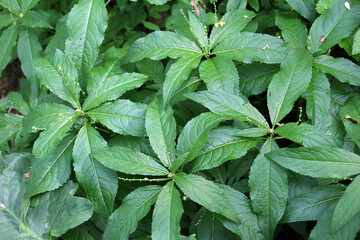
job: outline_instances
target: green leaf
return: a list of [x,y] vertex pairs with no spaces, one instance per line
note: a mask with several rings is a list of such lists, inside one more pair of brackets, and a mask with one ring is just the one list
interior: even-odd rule
[[287,3],[293,8],[301,15],[307,19],[312,22],[315,20],[316,16],[315,5],[315,1],[313,0],[286,0]]
[[86,192],[88,198],[92,203],[94,207],[94,211],[100,215],[107,218],[111,215],[117,190],[117,176],[116,172],[105,167],[93,158],[90,154],[95,151],[101,149],[107,145],[106,141],[102,137],[96,130],[87,123],[86,122],[77,135],[72,154],[74,161],[74,168],[78,182]]
[[185,95],[193,100],[202,104],[206,107],[210,109],[213,113],[226,117],[233,118],[240,121],[248,121],[254,123],[256,126],[264,128],[269,128],[268,124],[266,120],[256,108],[252,106],[250,102],[244,97],[240,97],[229,93],[223,92],[218,92],[203,91],[199,92],[187,94]]
[[[360,138],[359,134],[360,128],[360,98],[357,94],[357,96],[354,96],[350,97],[340,109],[340,114],[347,133],[350,138],[360,147]],[[346,117],[350,117],[355,121],[354,123],[348,118]],[[358,121],[357,123],[355,122]]]
[[167,105],[164,108],[161,101],[159,98],[155,98],[152,102],[147,109],[146,114],[146,119],[145,123],[147,135],[149,136],[150,143],[154,151],[158,156],[160,160],[166,167],[171,168],[173,165],[175,157],[175,149],[176,127],[176,123],[171,106]]
[[246,128],[244,129],[238,129],[234,132],[231,134],[234,136],[241,137],[245,137],[249,138],[254,137],[261,137],[269,133],[267,129],[261,128]]
[[19,115],[11,114],[0,114],[0,144],[6,143],[13,138],[14,135],[22,130],[22,123],[23,117]]
[[313,68],[311,81],[308,88],[303,96],[306,100],[306,112],[308,117],[312,120],[312,124],[316,127],[323,129],[327,122],[329,117],[330,101],[330,86],[329,81],[326,76],[326,75],[321,73]]
[[198,41],[199,44],[204,51],[207,52],[210,50],[209,47],[209,41],[207,35],[207,30],[206,25],[200,22],[200,20],[192,14],[193,13],[189,11],[188,13],[190,26],[192,32],[195,36]]
[[239,9],[235,11],[230,11],[225,14],[222,19],[222,21],[219,21],[213,28],[210,35],[210,49],[211,49],[228,38],[232,38],[233,35],[239,33],[256,15],[254,12],[243,9]]
[[165,240],[171,239],[172,240],[180,240],[180,220],[182,215],[184,211],[181,200],[180,195],[174,184],[174,180],[166,184],[162,189],[157,199],[154,210],[153,214],[152,229],[152,239]]
[[298,123],[287,123],[275,129],[275,133],[290,140],[299,144],[305,147],[318,146],[332,146],[331,142],[321,130],[314,126],[305,123],[298,125],[296,124]]
[[56,147],[56,145],[64,136],[71,127],[79,114],[74,112],[73,111],[73,115],[68,117],[63,115],[60,112],[59,116],[58,121],[51,123],[47,129],[40,134],[40,135],[34,143],[33,148],[33,153],[36,157],[41,158],[45,157],[52,149]]
[[258,143],[258,139],[241,138],[234,136],[230,129],[219,128],[214,130],[210,132],[206,143],[202,149],[193,163],[192,167],[191,172],[199,171],[205,169],[210,169],[218,166],[229,160],[236,159],[241,157],[245,155],[249,149],[253,147]]
[[241,61],[245,63],[250,63],[256,61],[272,64],[282,62],[287,52],[287,49],[284,44],[282,40],[272,36],[264,34],[246,32],[235,34],[225,39],[214,49],[213,54],[219,56],[223,56],[233,60]]
[[112,138],[107,142],[109,146],[119,146],[126,147],[131,149],[135,149],[145,154],[153,157],[156,158],[157,156],[153,150],[151,146],[148,138],[142,137],[125,136],[121,135],[117,135],[117,136]]
[[36,11],[32,11],[30,10],[24,14],[24,16],[22,20],[22,25],[32,28],[45,28],[52,29],[54,28],[50,25],[45,17]]
[[71,196],[76,192],[77,185],[70,181],[61,188],[55,191],[50,192],[35,197],[30,200],[30,205],[28,207],[24,224],[34,229],[36,229],[40,236],[44,233],[49,232],[55,237],[59,237],[70,229],[71,229],[81,224],[89,219],[93,215],[93,210],[90,201],[84,198]]
[[332,229],[335,231],[342,227],[344,225],[352,219],[355,215],[359,214],[360,208],[360,200],[358,196],[360,195],[360,175],[359,175],[347,186],[346,190],[339,200],[336,206],[333,217],[332,222]]
[[[9,92],[8,97],[8,98],[4,100],[8,100],[8,104],[9,103],[16,109],[21,113],[26,116],[31,111],[30,108],[29,104],[24,100],[23,95],[19,92],[11,92],[13,91]],[[0,108],[3,112],[4,111],[8,108],[6,106],[6,109],[1,109],[1,106]]]
[[313,65],[322,72],[324,73],[333,75],[335,78],[342,82],[345,82],[351,84],[351,85],[360,86],[360,66],[347,59],[343,58],[334,58],[330,56],[326,55],[322,55],[315,58],[314,59]]
[[339,200],[344,191],[344,187],[334,185],[330,185],[326,186],[316,187],[311,189],[307,191],[302,194],[298,195],[289,202],[286,208],[286,210],[282,219],[282,223],[286,223],[304,221],[314,221],[319,219],[324,211],[326,209]]
[[149,185],[147,186],[138,188],[123,199],[122,203],[118,209],[111,215],[108,221],[103,237],[104,240],[119,240],[128,239],[130,234],[136,230],[138,223],[142,218],[146,216],[149,211],[151,207],[155,202],[162,188],[157,185]]
[[181,87],[181,85],[188,77],[191,71],[198,66],[201,59],[201,56],[195,56],[197,57],[191,56],[193,57],[183,57],[178,60],[174,63],[171,66],[166,75],[166,77],[163,86],[163,99],[164,105],[168,103],[172,98],[175,94],[177,90]]
[[199,72],[202,79],[206,84],[209,91],[223,91],[228,92],[235,95],[239,95],[239,76],[235,64],[231,60],[224,57],[216,57],[202,62],[199,68]]
[[136,63],[136,66],[139,72],[146,75],[156,83],[161,84],[164,82],[165,76],[165,71],[163,63],[161,61],[157,61],[149,59],[143,59],[143,60]]
[[273,239],[275,229],[285,210],[288,194],[288,186],[286,169],[284,169],[276,163],[266,158],[264,154],[278,148],[277,144],[273,138],[269,138],[262,147],[259,154],[255,159],[250,170],[249,177],[249,182],[251,202],[254,212],[258,214],[259,218],[259,224],[266,239]]
[[357,30],[357,31],[354,36],[354,40],[352,50],[352,55],[355,55],[360,53],[360,30]]
[[131,47],[125,59],[125,62],[133,62],[141,60],[145,58],[150,58],[154,60],[158,60],[163,59],[167,57],[173,58],[186,57],[194,57],[201,56],[202,54],[201,50],[190,40],[178,34],[172,32],[166,31],[156,31],[149,34],[145,37],[138,39]]
[[311,27],[310,32],[310,49],[316,51],[317,49],[319,53],[323,53],[336,44],[337,44],[343,39],[349,36],[355,28],[359,25],[360,21],[360,15],[357,14],[360,10],[360,4],[353,1],[349,1],[352,8],[348,9],[345,6],[345,0],[335,0],[326,11],[324,14],[317,18]]
[[100,163],[109,168],[118,171],[129,174],[148,175],[152,175],[159,176],[168,174],[168,171],[161,165],[152,158],[135,150],[123,147],[117,146],[115,147],[106,147],[102,149],[96,151],[92,154]]
[[288,201],[289,201],[295,197],[306,192],[319,185],[317,179],[310,177],[301,175],[291,171],[287,171],[288,175],[289,189]]
[[88,111],[86,114],[92,119],[99,122],[108,128],[117,133],[125,135],[141,136],[145,136],[145,117],[146,105],[141,103],[134,103],[128,100],[120,99],[115,101],[102,104],[98,107]]
[[74,110],[67,106],[61,104],[53,103],[44,103],[39,105],[31,110],[31,112],[24,117],[23,126],[25,133],[32,132],[36,132],[39,130],[46,130],[51,123],[62,121],[67,118],[70,118],[74,116]]
[[73,62],[78,72],[81,86],[85,89],[87,73],[91,70],[98,56],[100,46],[104,38],[104,33],[107,26],[107,12],[104,0],[81,0],[71,9],[66,23],[68,28],[68,36],[65,45],[65,53]]
[[346,177],[356,174],[360,172],[360,156],[345,150],[326,146],[317,146],[319,147],[295,148],[286,148],[271,152],[265,155],[269,158],[284,167],[301,174],[321,178],[336,178],[340,179]]
[[16,25],[12,25],[7,28],[7,29],[3,31],[0,37],[0,49],[2,49],[2,54],[0,57],[0,76],[2,71],[2,69],[3,71],[12,58],[12,53],[15,46],[18,33],[18,28]]
[[19,16],[19,15],[21,11],[21,9],[18,3],[18,1],[10,0],[0,0],[0,5],[1,5],[5,8],[6,8],[11,12],[16,15]]
[[80,96],[80,87],[78,81],[78,75],[75,68],[72,63],[68,56],[63,53],[59,50],[56,50],[55,55],[49,60],[42,58],[33,59],[32,64],[35,70],[36,75],[40,79],[40,83],[42,84],[52,92],[59,97],[64,100],[69,102],[76,108],[80,108],[79,98]]
[[161,5],[162,5],[169,1],[170,0],[147,0],[150,4]]
[[275,74],[269,85],[267,99],[269,112],[271,121],[274,125],[282,120],[291,110],[294,103],[298,98],[308,87],[311,80],[312,72],[311,63],[312,65],[312,57],[309,51],[301,49],[292,49],[282,63],[279,72]]
[[46,55],[49,56],[54,55],[57,49],[61,50],[63,53],[65,50],[65,45],[66,39],[68,35],[68,31],[67,28],[66,23],[68,16],[69,15],[65,15],[58,20],[55,28],[56,30],[55,34],[54,34],[49,42],[46,47],[45,50]]
[[319,0],[316,4],[316,11],[320,14],[324,14],[329,7],[334,1],[335,0]]
[[241,93],[247,97],[258,94],[263,93],[267,89],[270,82],[274,74],[279,71],[279,65],[271,64],[265,64],[255,63],[253,64],[244,64],[237,67],[237,69],[239,76],[240,93]]
[[21,10],[22,12],[26,12],[27,10],[31,9],[37,5],[40,0],[21,0]]
[[307,36],[307,30],[306,25],[302,23],[300,19],[296,17],[291,17],[288,15],[277,14],[276,16],[275,23],[281,30],[284,41],[294,48],[304,48],[306,44]]
[[184,173],[179,173],[175,175],[175,181],[176,183],[184,193],[187,196],[195,202],[203,206],[213,212],[218,213],[228,218],[238,224],[240,224],[241,231],[244,239],[261,239],[258,235],[259,230],[256,215],[252,213],[250,203],[246,196],[228,186],[220,184],[216,184],[201,177],[192,174],[188,175]]
[[65,240],[94,240],[94,239],[91,234],[87,232],[88,231],[81,227],[76,227],[78,228],[71,229],[65,233],[62,237]]
[[1,13],[0,16],[0,31],[3,28],[7,27],[13,22],[13,18],[12,17],[9,13],[5,14],[6,13]]
[[76,136],[71,133],[63,138],[55,148],[48,154],[45,157],[36,159],[29,173],[29,180],[25,196],[26,198],[30,198],[30,197],[40,193],[53,190],[63,185],[68,179],[70,175],[71,171],[71,155],[73,146]]
[[176,160],[176,168],[192,160],[198,155],[205,144],[208,137],[209,132],[214,128],[222,121],[228,120],[227,118],[216,115],[212,113],[208,112],[209,113],[203,113],[189,121],[185,126],[180,134],[178,138],[177,151],[177,156],[184,156]]
[[86,110],[93,108],[99,105],[104,102],[117,99],[125,92],[132,89],[141,87],[140,86],[149,78],[143,74],[135,73],[123,73],[125,74],[117,75],[112,77],[92,76],[95,78],[102,78],[103,80],[97,84],[95,88],[90,92],[83,105],[83,109]]

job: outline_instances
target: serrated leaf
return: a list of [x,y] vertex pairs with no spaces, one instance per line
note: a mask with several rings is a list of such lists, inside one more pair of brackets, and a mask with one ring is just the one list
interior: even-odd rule
[[12,58],[12,53],[15,46],[18,33],[18,28],[16,25],[12,25],[7,28],[7,29],[3,31],[0,37],[0,49],[2,49],[2,55],[0,58],[0,76],[2,71],[2,69],[3,71]]
[[165,240],[171,239],[174,240],[180,240],[180,220],[182,215],[184,211],[180,197],[180,193],[178,191],[175,186],[174,181],[170,181],[162,189],[159,195],[158,195],[153,214],[152,229],[152,239]]
[[[203,113],[189,121],[185,126],[180,134],[178,139],[177,150],[177,154],[178,158],[175,165],[178,167],[192,160],[198,155],[205,144],[208,137],[208,133],[209,133],[211,129],[215,128],[220,122],[228,119],[229,118],[219,116],[209,112],[207,113]],[[179,156],[184,156],[180,159]]]
[[[99,105],[104,102],[117,99],[125,92],[132,89],[141,87],[140,86],[149,78],[143,74],[135,73],[123,73],[125,74],[118,75],[112,76],[114,77],[103,78],[103,81],[99,82],[94,89],[90,92],[83,105],[83,109],[86,110],[93,108]],[[99,76],[93,76],[96,77],[101,77]]]
[[313,68],[311,81],[308,88],[303,96],[306,100],[306,113],[308,117],[312,120],[312,124],[316,127],[323,129],[327,122],[329,117],[330,99],[330,86],[329,81],[326,76],[326,75],[321,73]]
[[239,158],[245,155],[249,149],[253,147],[258,143],[258,139],[241,138],[237,137],[224,129],[220,128],[211,131],[208,136],[206,143],[203,148],[199,148],[203,150],[201,150],[192,164],[191,172],[199,171],[205,169],[210,169],[218,166],[229,160]]
[[265,154],[267,157],[284,167],[301,174],[321,178],[344,178],[355,174],[360,173],[360,156],[343,149],[325,146],[317,146],[319,147],[296,148],[285,148]]
[[158,60],[163,59],[167,57],[173,58],[186,57],[194,57],[201,56],[202,54],[201,50],[192,42],[188,39],[176,33],[168,31],[156,31],[149,34],[145,37],[139,39],[132,45],[125,58],[125,62],[133,62],[141,60],[145,58],[149,58],[154,60]]
[[324,73],[333,75],[333,76],[339,80],[339,81],[348,83],[352,85],[359,86],[360,86],[360,66],[347,59],[343,58],[334,58],[330,56],[326,55],[322,55],[315,58],[313,63],[314,67],[318,69]]
[[111,102],[105,103],[96,108],[89,110],[86,114],[92,119],[99,122],[108,128],[117,133],[125,135],[141,136],[145,136],[145,113],[147,106],[141,103],[134,103],[128,100],[121,99]]
[[176,123],[171,106],[167,105],[164,108],[161,99],[155,98],[149,106],[146,111],[146,119],[145,123],[147,135],[149,136],[150,143],[154,151],[158,156],[160,160],[166,167],[171,168],[173,165],[175,158],[175,149],[176,127]]
[[233,118],[240,121],[248,121],[254,123],[256,126],[264,128],[269,128],[268,124],[266,120],[260,112],[254,107],[251,104],[245,97],[237,96],[229,93],[223,92],[218,92],[203,91],[199,92],[187,94],[185,95],[193,100],[202,104],[206,107],[210,109],[213,113],[226,117]]
[[171,66],[166,75],[166,77],[163,86],[163,99],[164,105],[168,103],[172,98],[176,92],[181,86],[181,85],[188,77],[191,71],[198,66],[201,59],[201,55],[200,57],[183,57],[178,60],[174,63]]
[[107,12],[104,0],[80,0],[71,10],[67,20],[68,36],[65,45],[65,54],[73,61],[74,65],[78,72],[81,86],[85,89],[86,82],[85,79],[87,74],[93,66],[98,56],[100,46],[104,38],[104,33],[107,26]]
[[280,67],[280,71],[276,74],[274,76],[270,83],[268,90],[267,100],[270,117],[273,125],[281,121],[291,110],[294,103],[298,98],[308,87],[311,80],[312,72],[311,63],[312,65],[312,57],[309,51],[301,49],[292,49],[284,60]]
[[306,44],[307,36],[307,30],[306,25],[302,23],[300,19],[296,17],[291,17],[288,15],[276,14],[275,24],[281,29],[284,40],[284,41],[294,48],[304,48]]
[[237,67],[237,69],[239,76],[240,93],[241,93],[247,97],[259,94],[263,92],[267,89],[270,82],[274,74],[279,71],[279,65],[271,64],[266,64],[254,63],[252,64],[244,64]]
[[65,45],[66,39],[68,35],[68,31],[67,28],[66,23],[68,16],[69,15],[64,15],[66,16],[61,17],[58,21],[55,28],[56,31],[47,45],[45,49],[45,54],[48,56],[50,56],[54,54],[57,48],[63,52],[65,51]]
[[59,50],[56,50],[54,55],[48,60],[44,58],[38,58],[33,60],[32,64],[35,70],[36,76],[40,79],[40,83],[42,84],[52,92],[60,98],[70,103],[76,108],[80,108],[79,98],[80,96],[80,87],[78,81],[78,75],[76,70],[68,56],[63,53]]
[[40,0],[21,0],[21,8],[22,12],[26,12],[27,10],[31,9],[37,5]]
[[[347,133],[350,138],[360,147],[360,138],[359,134],[360,130],[360,97],[357,95],[358,96],[354,96],[350,97],[340,109],[340,114]],[[353,122],[348,118],[346,117],[349,117],[354,120],[355,120],[355,122]],[[356,121],[359,121],[359,122],[356,123]]]
[[213,212],[218,213],[230,219],[240,225],[241,231],[243,235],[242,237],[246,239],[259,239],[258,232],[259,230],[256,215],[252,213],[249,201],[245,195],[225,185],[220,184],[216,184],[201,177],[192,174],[178,173],[175,177],[175,182],[184,193],[187,196],[195,202],[203,206]]
[[37,194],[53,190],[59,187],[65,183],[68,179],[70,175],[71,171],[71,156],[73,145],[75,141],[76,135],[70,134],[63,138],[55,148],[48,154],[45,157],[36,159],[29,173],[29,180],[28,185],[26,191],[25,197],[29,198]]
[[209,47],[209,41],[207,35],[207,30],[206,25],[203,25],[197,17],[196,17],[190,11],[188,12],[190,27],[192,32],[195,36],[198,41],[199,44],[204,51],[207,52],[210,50]]
[[286,0],[287,3],[293,8],[301,15],[307,19],[312,22],[314,21],[316,17],[315,6],[315,1],[313,0]]
[[141,187],[137,189],[124,198],[120,206],[110,217],[104,233],[103,240],[119,240],[128,239],[130,234],[136,230],[138,222],[148,213],[151,207],[155,202],[162,188],[157,185],[148,185],[150,186]]
[[261,137],[269,133],[270,132],[266,129],[262,128],[246,128],[244,129],[238,129],[234,132],[232,134],[233,136],[242,137],[252,138],[253,137]]
[[288,193],[287,175],[286,170],[274,162],[268,159],[263,155],[266,153],[279,148],[273,138],[269,138],[262,147],[259,154],[255,159],[250,170],[249,177],[249,182],[251,202],[252,207],[255,213],[257,213],[259,217],[259,224],[262,229],[265,239],[272,239],[274,234],[275,229],[285,210]]
[[220,20],[218,24],[214,23],[216,24],[213,28],[210,35],[210,49],[211,49],[221,42],[227,38],[231,38],[233,34],[235,34],[239,32],[256,16],[254,12],[243,9],[239,9],[235,11],[230,11],[225,14],[222,19],[222,21]]
[[24,14],[24,16],[22,19],[22,25],[32,28],[45,28],[52,29],[54,28],[50,25],[45,17],[39,13],[40,12],[30,10]]
[[102,149],[96,151],[91,155],[106,167],[118,171],[129,174],[148,175],[152,175],[159,176],[168,174],[168,171],[161,165],[152,158],[135,150],[123,147],[117,146],[115,147],[106,147]]
[[336,231],[352,219],[355,215],[359,214],[360,208],[360,200],[358,196],[360,195],[360,176],[358,176],[347,186],[346,190],[339,200],[337,204],[333,215],[332,222],[332,227],[333,231]]
[[74,161],[74,168],[76,175],[76,177],[79,183],[85,191],[88,199],[92,202],[95,212],[104,217],[108,217],[111,215],[117,190],[117,176],[116,172],[105,167],[93,158],[94,157],[89,154],[104,147],[108,144],[97,131],[87,123],[85,123],[78,133],[72,153]]
[[228,92],[235,95],[239,95],[239,76],[235,64],[231,60],[224,57],[216,57],[211,59],[204,61],[200,64],[199,70],[200,76],[206,84],[209,91],[223,91]]
[[299,144],[305,147],[318,146],[332,146],[331,142],[330,141],[322,131],[316,127],[305,123],[299,125],[296,123],[287,123],[277,128],[276,127],[275,133],[290,140]]
[[324,14],[317,18],[313,24],[310,29],[310,49],[315,51],[318,50],[318,53],[323,53],[336,44],[337,44],[343,39],[349,36],[355,28],[359,25],[360,21],[360,15],[358,15],[360,8],[360,4],[353,1],[349,1],[352,8],[348,9],[345,6],[345,0],[335,0],[326,11]]
[[0,5],[1,5],[5,8],[6,8],[11,12],[16,15],[19,16],[19,15],[21,11],[20,4],[19,6],[18,1],[10,0],[0,0]]
[[223,56],[233,60],[241,61],[245,63],[250,63],[256,61],[272,64],[282,62],[287,52],[287,49],[284,44],[282,40],[272,36],[264,34],[252,33],[246,32],[235,34],[229,38],[225,39],[213,50],[213,54],[219,56]]

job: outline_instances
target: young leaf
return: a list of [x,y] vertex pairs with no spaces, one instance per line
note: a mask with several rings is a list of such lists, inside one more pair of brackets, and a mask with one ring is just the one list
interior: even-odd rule
[[[103,78],[103,81],[99,82],[94,89],[90,92],[83,105],[83,109],[86,110],[96,107],[102,103],[107,101],[114,100],[120,97],[123,93],[127,91],[135,88],[139,88],[148,78],[148,77],[142,74],[136,73],[123,73],[125,74],[118,75],[112,76],[114,77]],[[92,76],[95,78],[102,78],[99,76]]]
[[[360,97],[358,96],[351,96],[340,109],[340,114],[347,133],[350,138],[360,147],[360,138],[359,134],[360,130]],[[351,119],[355,120],[354,123]]]
[[124,198],[120,206],[110,217],[103,236],[103,240],[119,240],[128,239],[130,234],[136,230],[138,222],[148,213],[151,207],[155,202],[162,188],[157,185],[148,185],[150,186],[141,187],[137,189]]
[[188,12],[190,25],[192,33],[193,33],[198,41],[200,46],[207,52],[209,51],[209,41],[207,35],[207,31],[206,26],[201,23],[197,17],[196,17],[190,11]]
[[186,94],[186,96],[193,100],[202,104],[216,114],[226,117],[233,118],[240,121],[248,121],[253,123],[257,126],[263,128],[269,128],[268,124],[266,120],[256,108],[252,106],[246,98],[234,95],[229,93],[223,92],[218,92],[202,91],[200,92]]
[[118,146],[116,147],[107,147],[98,150],[91,154],[93,157],[106,167],[118,171],[129,174],[148,175],[152,175],[159,176],[168,174],[168,171],[161,165],[152,158],[135,150],[123,147]]
[[168,168],[172,167],[175,157],[175,149],[176,127],[176,122],[174,117],[172,108],[168,104],[164,108],[161,101],[159,98],[155,98],[147,109],[146,114],[146,119],[145,123],[147,135],[149,136],[150,143],[154,151],[158,156],[161,162]]
[[105,103],[96,108],[89,110],[86,114],[92,119],[101,123],[108,128],[117,133],[125,135],[141,136],[145,136],[145,117],[146,105],[141,103],[134,103],[128,100],[120,99],[115,101]]
[[273,239],[275,229],[285,210],[288,193],[287,175],[286,170],[274,162],[268,159],[263,155],[266,153],[279,148],[273,138],[269,138],[262,147],[259,154],[255,159],[249,174],[249,182],[251,202],[254,212],[258,214],[259,218],[259,224],[262,229],[265,239]]
[[64,184],[68,179],[70,175],[71,171],[71,155],[73,144],[75,140],[76,136],[72,134],[68,134],[70,135],[65,136],[52,152],[48,154],[43,158],[37,158],[29,172],[29,180],[25,196],[27,198],[43,192],[54,190]]
[[267,99],[270,118],[273,125],[281,121],[291,110],[294,103],[298,98],[308,87],[311,80],[311,71],[312,57],[309,51],[302,49],[292,49],[282,63],[280,70],[277,74],[275,74],[269,85]]
[[231,38],[234,34],[238,33],[256,16],[254,12],[243,9],[239,9],[235,11],[228,11],[223,17],[213,28],[210,35],[210,49],[211,49],[223,41],[227,38]]
[[347,59],[343,58],[334,58],[330,56],[326,55],[322,55],[315,58],[313,63],[314,67],[318,69],[324,73],[333,75],[333,76],[339,80],[339,81],[348,83],[352,85],[359,86],[360,86],[360,66]]
[[223,56],[233,60],[241,61],[245,63],[250,63],[256,61],[272,64],[282,62],[287,52],[287,48],[284,46],[284,42],[280,39],[269,35],[254,33],[245,32],[241,33],[235,34],[229,38],[225,39],[214,49],[213,54],[219,56]]
[[343,39],[349,36],[355,28],[359,25],[360,21],[360,15],[357,14],[360,10],[360,4],[355,1],[351,1],[351,8],[347,9],[345,6],[345,0],[335,0],[326,11],[324,14],[317,18],[311,27],[309,35],[310,35],[310,50],[319,50],[319,53],[323,53],[336,44],[337,44]]
[[85,78],[87,74],[93,66],[98,56],[100,46],[104,38],[104,33],[107,26],[107,12],[104,0],[80,0],[72,9],[69,14],[67,21],[68,35],[65,46],[65,53],[73,62],[78,72],[81,85],[84,90],[86,85]]
[[91,153],[104,147],[108,144],[97,131],[87,123],[84,123],[84,125],[80,130],[76,138],[75,144],[72,153],[74,161],[74,168],[78,182],[86,192],[88,198],[92,203],[94,207],[94,211],[100,215],[107,218],[111,215],[117,190],[117,176],[116,172],[105,167],[93,158]]
[[180,240],[180,220],[182,215],[184,211],[179,193],[175,186],[174,181],[170,181],[163,187],[159,195],[158,195],[153,214],[152,229],[152,239],[165,240],[171,239],[174,240]]
[[319,147],[297,148],[286,148],[275,151],[266,154],[267,157],[284,167],[301,174],[321,178],[343,178],[360,173],[360,156],[345,150],[326,146],[317,146]]
[[167,57],[173,58],[186,57],[192,57],[201,56],[202,54],[201,50],[190,40],[178,34],[172,32],[166,31],[156,31],[143,38],[138,39],[131,47],[126,56],[125,62],[133,62],[141,60],[145,58],[150,58],[154,60],[158,60],[163,59]]
[[21,10],[22,12],[26,12],[26,11],[31,9],[37,5],[40,0],[21,0]]
[[59,50],[56,50],[55,55],[49,60],[42,58],[33,59],[32,64],[35,70],[35,72],[41,83],[52,92],[62,99],[69,102],[76,108],[80,108],[79,98],[80,96],[80,87],[78,81],[78,77],[77,72],[71,61],[68,56],[63,53]]
[[324,211],[326,209],[332,204],[337,202],[344,191],[344,187],[334,185],[325,186],[317,187],[311,189],[307,191],[302,194],[298,195],[289,202],[286,208],[286,210],[282,219],[282,223],[287,223],[303,221],[314,221],[319,219]]
[[178,158],[176,161],[176,165],[177,167],[189,162],[195,158],[201,150],[205,144],[209,133],[211,129],[215,128],[221,121],[227,120],[227,118],[216,115],[212,113],[208,112],[209,113],[203,113],[189,121],[183,129],[179,136],[178,140],[177,149],[177,156],[183,156],[183,158]]
[[199,70],[200,76],[206,84],[209,91],[223,91],[228,92],[235,95],[239,95],[239,76],[235,64],[231,60],[224,57],[216,57],[211,59],[204,61],[200,64]]
[[[0,49],[2,49],[2,56],[0,56],[0,76],[2,71],[5,68],[12,58],[12,55],[11,55],[16,44],[16,41],[18,33],[18,28],[16,25],[12,25],[7,28],[7,29],[3,31],[0,37]],[[9,2],[11,1],[13,0],[9,0]]]
[[279,65],[271,64],[267,64],[255,63],[253,64],[244,64],[237,67],[237,71],[239,75],[240,92],[247,97],[254,95],[260,94],[266,90],[274,74],[279,71]]
[[298,125],[296,124],[298,123],[287,123],[275,129],[275,133],[290,140],[299,144],[305,147],[318,146],[332,146],[331,142],[321,130],[314,126],[305,123]]
[[6,8],[11,12],[16,15],[19,16],[19,15],[21,11],[21,9],[18,3],[18,1],[10,0],[0,0],[0,5],[1,5],[5,8]]
[[287,3],[293,8],[301,15],[307,19],[312,22],[314,21],[316,17],[315,6],[315,1],[313,0],[286,0]]
[[178,60],[174,63],[171,66],[166,75],[166,77],[163,86],[163,99],[164,105],[168,103],[172,98],[177,90],[179,89],[181,85],[188,77],[191,71],[198,66],[201,59],[201,55],[200,57],[183,57]]
[[281,29],[284,40],[287,43],[292,47],[295,48],[304,48],[306,44],[307,36],[307,30],[306,25],[302,23],[300,19],[296,17],[291,17],[287,15],[277,14],[276,17],[275,24]]
[[360,208],[360,201],[359,197],[360,193],[360,175],[359,175],[347,186],[346,190],[339,200],[336,206],[333,217],[332,222],[332,228],[335,232],[336,231],[352,219],[355,215],[359,214]]

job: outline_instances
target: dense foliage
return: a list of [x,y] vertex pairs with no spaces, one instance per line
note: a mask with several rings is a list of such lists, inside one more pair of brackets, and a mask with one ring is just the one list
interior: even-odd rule
[[0,239],[87,239],[121,240],[234,239],[359,239],[360,223],[360,6],[359,0],[183,0],[179,1],[155,0],[137,1],[115,0],[0,0],[0,71],[6,70],[11,62],[19,60],[24,77],[19,91],[10,93],[0,101],[0,225]]

